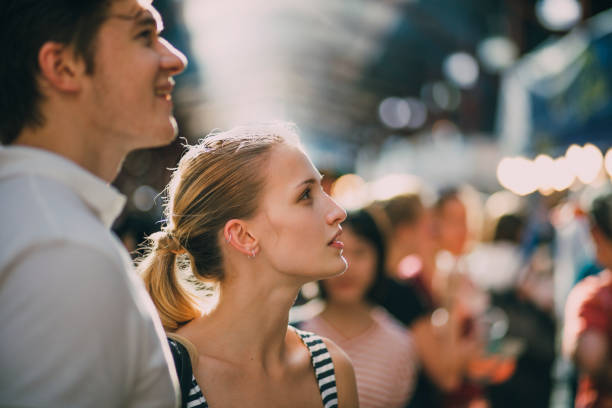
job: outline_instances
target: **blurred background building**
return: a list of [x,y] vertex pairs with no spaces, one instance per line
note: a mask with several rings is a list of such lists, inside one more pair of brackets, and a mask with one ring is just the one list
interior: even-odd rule
[[128,212],[154,218],[159,215],[159,193],[182,150],[181,143],[195,141],[214,129],[225,129],[240,123],[276,119],[291,120],[299,126],[304,144],[318,166],[331,175],[355,173],[368,183],[393,173],[415,175],[434,189],[445,185],[467,183],[488,194],[504,188],[521,195],[565,190],[578,181],[588,184],[612,167],[612,156],[604,156],[611,144],[612,104],[612,13],[610,0],[342,0],[316,0],[305,2],[294,0],[157,0],[155,4],[167,22],[164,34],[190,57],[190,67],[177,80],[176,109],[181,131],[179,140],[167,148],[136,152],[128,159],[116,185],[130,197]]

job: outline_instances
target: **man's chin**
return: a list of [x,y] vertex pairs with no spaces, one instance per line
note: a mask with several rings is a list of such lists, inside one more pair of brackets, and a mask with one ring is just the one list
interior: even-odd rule
[[179,134],[179,130],[177,122],[175,117],[171,115],[170,120],[170,124],[172,128],[172,139],[170,140],[174,140],[178,135]]
[[172,117],[168,124],[162,129],[157,129],[155,132],[155,136],[150,138],[150,145],[145,147],[153,148],[166,146],[173,142],[177,138],[178,134],[178,127],[175,119]]

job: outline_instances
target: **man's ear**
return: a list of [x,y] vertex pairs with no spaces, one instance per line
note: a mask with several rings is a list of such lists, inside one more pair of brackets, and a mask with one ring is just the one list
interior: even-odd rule
[[74,55],[73,47],[58,42],[48,41],[40,48],[38,55],[38,61],[40,69],[40,74],[44,82],[50,87],[62,92],[72,93],[77,92],[81,89],[81,84],[80,80],[85,73],[85,60]]
[[254,257],[258,250],[258,243],[256,239],[249,231],[245,222],[237,219],[232,219],[227,222],[223,230],[224,237],[226,242],[240,252],[250,257]]

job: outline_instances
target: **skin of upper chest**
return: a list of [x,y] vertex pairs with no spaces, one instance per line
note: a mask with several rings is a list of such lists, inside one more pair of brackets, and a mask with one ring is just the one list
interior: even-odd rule
[[304,347],[300,350],[293,350],[284,367],[276,372],[268,373],[259,365],[247,362],[237,365],[201,355],[194,374],[210,407],[219,408],[243,408],[247,405],[252,408],[288,407],[295,408],[323,408],[322,400],[308,351]]

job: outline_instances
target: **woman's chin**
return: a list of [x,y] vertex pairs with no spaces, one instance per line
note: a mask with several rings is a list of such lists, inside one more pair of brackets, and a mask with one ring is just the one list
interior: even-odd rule
[[343,274],[346,271],[348,267],[348,263],[344,257],[342,256],[341,255],[340,260],[336,274],[333,276],[338,276]]

